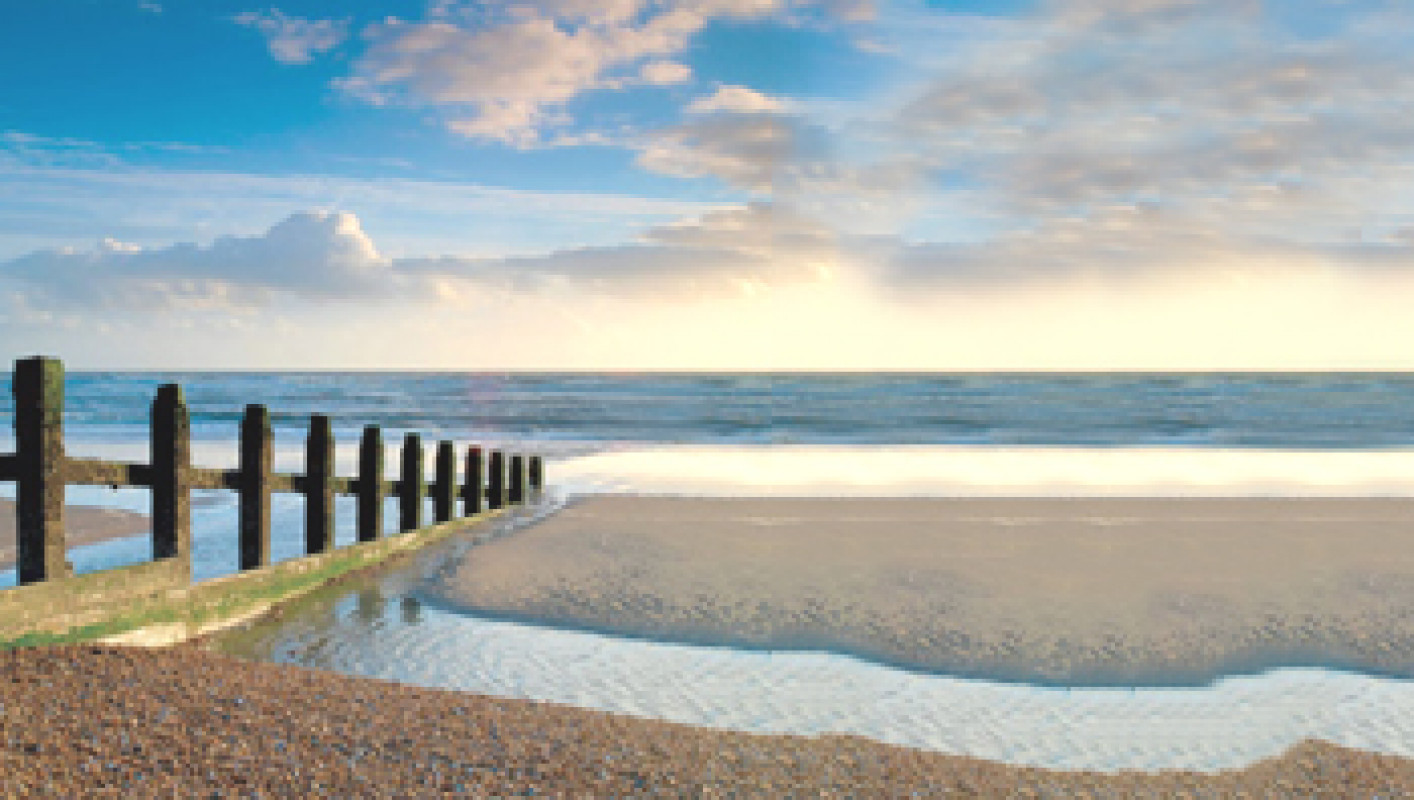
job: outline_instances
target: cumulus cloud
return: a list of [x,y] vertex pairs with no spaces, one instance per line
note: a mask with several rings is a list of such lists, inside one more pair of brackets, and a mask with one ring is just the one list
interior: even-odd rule
[[392,18],[364,30],[368,46],[350,76],[338,82],[344,91],[373,104],[397,103],[445,108],[450,129],[467,137],[529,147],[540,142],[545,131],[566,125],[565,105],[589,91],[620,88],[634,82],[671,83],[686,81],[691,73],[673,58],[684,51],[691,39],[714,20],[746,20],[788,16],[792,12],[814,8],[857,20],[862,4],[834,2],[823,5],[813,0],[616,0],[607,4],[572,0],[543,0],[501,8],[445,2],[436,5],[427,19],[413,22]]
[[617,246],[567,248],[533,256],[476,257],[461,255],[394,259],[382,255],[351,212],[305,212],[294,214],[257,236],[222,236],[208,246],[181,244],[152,249],[107,238],[90,251],[42,250],[0,264],[0,296],[8,296],[9,306],[30,313],[157,313],[198,309],[247,312],[285,299],[323,304],[375,300],[431,302],[472,298],[486,293],[521,294],[567,289],[616,296],[719,296],[785,283],[818,279],[840,261],[843,252],[830,229],[794,211],[764,203],[716,210],[668,224],[649,227],[633,241]]
[[152,250],[106,238],[93,251],[55,250],[40,251],[0,264],[0,276],[16,286],[15,296],[31,307],[155,310],[182,307],[240,308],[260,305],[279,293],[318,299],[336,299],[408,290],[411,282],[396,274],[388,260],[380,256],[352,213],[307,212],[292,215],[260,236],[223,236],[207,247],[184,243]]
[[347,39],[349,20],[312,20],[287,15],[276,8],[263,12],[242,12],[232,19],[238,24],[255,29],[265,36],[271,54],[276,60],[286,64],[306,64],[311,62],[315,56],[333,49]]

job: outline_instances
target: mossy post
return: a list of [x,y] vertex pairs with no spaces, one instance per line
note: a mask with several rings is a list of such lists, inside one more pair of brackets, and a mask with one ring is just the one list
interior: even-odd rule
[[515,454],[510,457],[510,465],[508,500],[510,504],[523,504],[526,497],[526,463],[523,455]]
[[529,458],[528,473],[528,479],[529,487],[532,497],[538,498],[544,486],[543,458],[537,454]]
[[484,473],[483,456],[481,448],[472,445],[467,451],[465,459],[465,481],[462,492],[464,515],[469,517],[480,513],[483,509],[483,481]]
[[262,567],[270,564],[271,498],[271,478],[273,467],[273,449],[271,419],[268,409],[264,405],[252,404],[246,406],[241,428],[239,493],[240,491],[240,569],[247,570]]
[[190,418],[181,387],[175,383],[159,386],[151,408],[151,430],[150,434],[152,534],[153,559],[178,558],[190,565],[191,543],[191,479]]
[[407,433],[404,439],[402,454],[402,472],[399,484],[400,516],[400,530],[404,532],[412,531],[421,527],[421,518],[424,494],[423,453],[420,438],[416,433]]
[[440,523],[450,521],[453,517],[457,489],[456,480],[456,465],[454,444],[449,441],[440,441],[437,448],[435,464],[434,513],[436,521]]
[[66,487],[62,420],[64,403],[64,371],[62,362],[54,358],[35,357],[17,361],[13,375],[14,421],[16,443],[18,583],[25,584],[68,577],[71,572],[66,560],[64,513]]
[[306,450],[306,474],[303,488],[305,496],[306,512],[305,536],[306,540],[306,553],[311,554],[328,552],[332,548],[334,523],[334,495],[332,481],[334,474],[334,453],[335,445],[330,416],[317,414],[311,415]]
[[360,445],[360,462],[357,495],[357,528],[359,541],[373,541],[381,537],[383,528],[383,505],[384,449],[380,427],[373,425],[365,426]]
[[491,451],[488,461],[487,490],[487,509],[494,510],[504,508],[506,499],[505,484],[506,471],[504,454],[500,451]]

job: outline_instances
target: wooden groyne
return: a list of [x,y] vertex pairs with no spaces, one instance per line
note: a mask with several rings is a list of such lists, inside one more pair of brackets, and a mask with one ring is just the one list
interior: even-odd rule
[[[367,425],[360,440],[357,476],[335,475],[335,442],[329,415],[311,415],[303,474],[275,473],[271,414],[264,405],[246,405],[240,428],[240,461],[236,470],[191,465],[190,416],[179,384],[161,385],[152,403],[149,463],[125,463],[67,455],[63,438],[64,368],[58,359],[35,357],[16,361],[12,381],[16,453],[0,455],[0,481],[16,482],[17,587],[0,592],[0,645],[108,634],[156,622],[179,623],[192,630],[246,609],[241,595],[265,599],[309,587],[314,578],[362,566],[445,534],[454,524],[486,518],[537,496],[543,488],[543,458],[469,446],[460,460],[451,441],[436,444],[433,481],[425,480],[423,443],[419,434],[407,433],[402,443],[399,477],[391,481],[384,476],[385,449],[381,429]],[[151,489],[152,561],[75,576],[68,562],[64,526],[65,495],[68,484],[143,487]],[[194,489],[223,489],[239,492],[239,574],[191,585],[191,496]],[[305,502],[305,557],[271,565],[271,496],[275,493],[302,494]],[[357,543],[343,549],[334,547],[334,495],[357,497]],[[398,498],[400,536],[383,537],[383,508],[386,497]],[[424,504],[432,498],[432,521],[423,521]]]

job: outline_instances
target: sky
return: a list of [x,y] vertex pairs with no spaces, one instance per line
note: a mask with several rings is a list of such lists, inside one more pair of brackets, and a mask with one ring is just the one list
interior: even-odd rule
[[1412,370],[1414,361],[1414,5],[1402,0],[560,0],[497,3],[454,0],[0,0],[0,358],[53,354],[75,369],[806,370]]

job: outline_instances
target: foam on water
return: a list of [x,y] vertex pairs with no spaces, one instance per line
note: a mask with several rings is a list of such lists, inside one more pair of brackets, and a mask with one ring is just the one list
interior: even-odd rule
[[887,743],[1053,769],[1188,769],[1211,771],[1243,767],[1311,737],[1381,753],[1414,757],[1414,682],[1318,669],[1287,669],[1224,679],[1205,687],[1152,689],[1105,688],[1057,689],[912,673],[832,653],[743,651],[726,648],[670,644],[476,618],[422,605],[409,597],[388,601],[382,613],[371,618],[350,596],[339,605],[339,622],[300,635],[298,625],[287,626],[271,645],[274,660],[409,683],[545,701],[697,725],[759,733],[855,734]]
[[555,461],[549,471],[551,484],[567,493],[709,496],[866,496],[870,497],[963,496],[1414,496],[1414,450],[1358,451],[1315,451],[1235,449],[916,446],[658,446],[616,450]]

